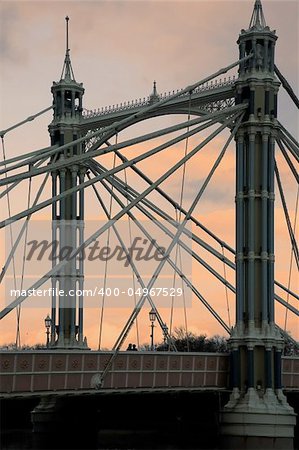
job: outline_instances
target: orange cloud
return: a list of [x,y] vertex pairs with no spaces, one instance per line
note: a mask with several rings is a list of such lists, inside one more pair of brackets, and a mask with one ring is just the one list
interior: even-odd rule
[[[153,79],[157,79],[159,93],[186,86],[237,59],[236,39],[241,28],[247,28],[253,6],[251,1],[233,2],[175,2],[175,8],[171,2],[67,2],[62,4],[60,17],[51,2],[37,2],[1,3],[1,15],[3,44],[1,48],[4,64],[1,73],[2,97],[1,125],[3,129],[51,104],[50,86],[53,80],[59,79],[64,55],[64,17],[67,13],[71,17],[70,28],[71,55],[76,78],[84,83],[86,90],[84,104],[89,109],[146,96],[151,92]],[[232,144],[195,212],[197,217],[230,245],[234,247],[234,185],[235,179],[234,148]],[[265,2],[264,6],[267,23],[276,28],[279,39],[277,45],[277,63],[291,84],[296,84],[298,76],[298,28],[298,2]],[[49,145],[47,127],[51,120],[51,112],[5,136],[7,158]],[[188,208],[228,136],[224,133],[187,164],[184,206]],[[228,323],[225,289],[194,262],[192,277],[198,288]],[[281,207],[277,200],[276,223],[276,278],[287,285],[290,256],[290,248]],[[35,310],[24,307],[22,315],[22,343],[32,343],[45,340],[43,320],[50,308]],[[137,165],[155,180],[184,155],[185,141],[179,145]],[[194,332],[212,334],[224,331],[195,298],[187,311],[188,325]],[[129,309],[109,309],[109,303],[106,312],[103,346],[111,347],[130,313]],[[141,123],[120,134],[119,139],[175,123],[178,118],[170,116]],[[294,134],[298,133],[298,113],[290,107],[285,95],[281,93],[279,106],[281,120]],[[96,348],[98,339],[99,310],[87,309],[85,315],[85,332],[91,347]],[[278,160],[293,222],[295,206],[295,185],[277,152]],[[12,214],[26,207],[28,183],[22,183],[11,196]],[[15,311],[1,321],[1,342],[13,341],[15,334]],[[182,169],[161,186],[178,202],[180,198]],[[86,219],[104,217],[103,213],[94,200],[90,187],[86,192]],[[141,315],[139,321],[141,342],[149,341],[148,307]],[[140,192],[148,185],[127,169],[128,181]],[[144,143],[123,152],[128,158],[148,149],[152,143]],[[173,208],[154,193],[148,197],[170,214],[174,214]],[[174,313],[174,326],[185,323],[181,303]],[[291,312],[288,319],[288,327],[298,338],[298,326]],[[199,249],[201,255],[223,274],[223,266]],[[234,323],[234,296],[229,292],[230,318]],[[36,193],[42,177],[37,177],[32,183],[32,199]],[[284,310],[277,305],[277,319],[281,325],[284,321]],[[36,215],[41,219],[50,218],[50,207]],[[161,313],[168,323],[170,319],[169,308],[162,308]],[[200,141],[197,136],[189,140],[188,151]],[[102,164],[112,167],[112,158],[101,158]],[[109,195],[99,188],[104,201],[109,205]],[[210,243],[215,243],[197,228],[196,232]],[[128,339],[136,342],[136,331],[134,327]],[[2,209],[2,218],[9,217],[5,203]],[[296,291],[296,274],[293,270],[292,287]],[[50,197],[49,186],[40,200]],[[228,269],[228,277],[232,283],[235,275]],[[4,255],[1,251],[1,267],[4,263]],[[163,139],[156,139],[153,144],[158,145]],[[161,332],[157,331],[157,339],[162,339]],[[4,303],[4,292],[1,288],[0,294]],[[2,244],[5,238],[2,232],[0,237]],[[291,41],[293,52],[288,50]]]

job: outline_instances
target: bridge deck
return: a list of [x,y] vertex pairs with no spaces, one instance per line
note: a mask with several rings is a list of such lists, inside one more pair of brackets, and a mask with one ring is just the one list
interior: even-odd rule
[[[203,389],[210,390],[227,389],[229,384],[229,359],[227,354],[205,353],[173,353],[151,352],[120,352],[114,361],[110,371],[104,381],[103,390],[108,391],[147,390],[176,389]],[[0,354],[0,396],[30,395],[31,394],[56,392],[57,393],[69,393],[73,391],[86,393],[95,391],[91,386],[92,377],[103,370],[112,352],[74,351],[25,351],[21,352],[11,351],[5,351]],[[299,357],[284,357],[283,362],[283,381],[285,389],[299,391]]]

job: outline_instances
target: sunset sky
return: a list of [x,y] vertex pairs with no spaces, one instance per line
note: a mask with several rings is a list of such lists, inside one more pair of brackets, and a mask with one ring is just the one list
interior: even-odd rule
[[[85,84],[84,107],[89,110],[147,96],[151,93],[153,81],[157,80],[158,93],[186,87],[238,59],[237,39],[241,28],[248,28],[254,2],[245,0],[231,1],[65,1],[1,1],[0,5],[0,53],[1,57],[0,82],[0,128],[4,129],[51,105],[51,84],[60,79],[65,50],[65,15],[69,16],[71,58],[76,80]],[[231,145],[194,215],[234,248],[234,212],[235,168],[234,145]],[[298,57],[299,27],[299,1],[263,0],[263,8],[267,24],[277,31],[276,64],[298,95],[299,75]],[[5,136],[6,158],[50,145],[47,126],[53,118],[51,111]],[[187,165],[184,201],[185,209],[189,206],[228,136],[225,131]],[[229,321],[224,287],[193,262],[192,281],[228,324]],[[291,251],[281,205],[277,194],[276,213],[276,279],[287,286]],[[49,311],[49,305],[33,309],[28,299],[22,309],[21,344],[30,344],[45,341],[44,318]],[[197,333],[226,334],[221,327],[200,304],[198,300],[194,299],[187,309],[188,329]],[[111,347],[130,313],[128,305],[122,308],[111,307],[106,299],[103,346]],[[151,178],[156,179],[184,155],[185,144],[184,140],[172,150],[139,165]],[[279,102],[279,119],[298,140],[298,112],[281,88]],[[291,220],[293,225],[297,187],[286,165],[278,154],[277,159],[286,193]],[[100,307],[85,309],[85,331],[90,347],[96,348],[98,340]],[[183,117],[168,117],[161,119],[154,119],[125,131],[119,140],[174,123]],[[16,318],[14,310],[1,321],[0,343],[13,342],[15,338]],[[24,181],[10,198],[13,214],[26,208],[28,183]],[[86,192],[86,219],[92,221],[105,218],[91,191]],[[149,342],[148,304],[139,317],[140,343]],[[179,200],[182,171],[162,186],[174,199]],[[128,157],[148,149],[162,141],[158,139],[125,152]],[[175,326],[185,325],[182,304],[178,302],[173,321]],[[287,327],[298,340],[299,333],[294,314],[289,313]],[[208,256],[202,249],[198,253],[223,275],[223,265]],[[294,263],[290,288],[298,292],[298,274]],[[140,192],[146,187],[128,171],[128,179]],[[234,324],[234,295],[229,291],[230,321]],[[278,305],[276,311],[277,322],[284,327],[284,310]],[[1,220],[8,217],[6,199],[1,200]],[[168,324],[170,319],[170,305],[161,309],[161,314]],[[51,211],[47,207],[36,218],[49,221]],[[32,185],[32,192],[35,193],[42,178],[37,176]],[[10,235],[1,233],[0,237],[3,250]],[[6,302],[4,288],[0,289],[1,309]],[[136,329],[133,328],[127,342],[136,342]],[[226,276],[233,283],[235,274],[228,268]],[[188,142],[188,152],[196,145],[196,137]],[[156,329],[157,342],[162,340],[161,331]],[[1,251],[0,266],[4,265],[5,255]],[[111,166],[111,158],[105,158],[104,163]],[[161,201],[160,207],[170,212],[165,204]],[[103,193],[103,197],[108,204],[109,197]],[[42,199],[49,198],[48,189]],[[200,237],[207,238],[196,229]],[[158,201],[154,194],[151,201]],[[283,292],[276,291],[285,299]],[[205,240],[214,245],[212,239]],[[222,251],[219,245],[215,249]]]

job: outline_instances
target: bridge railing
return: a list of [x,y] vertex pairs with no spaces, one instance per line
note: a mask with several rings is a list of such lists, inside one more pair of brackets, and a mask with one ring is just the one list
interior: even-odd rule
[[[150,95],[146,97],[141,98],[127,101],[119,104],[106,106],[98,109],[93,110],[83,109],[83,119],[88,119],[109,114],[117,113],[128,110],[138,108],[149,105],[152,101],[156,101],[168,98],[170,96],[183,90],[184,89],[172,90],[174,91],[165,92],[154,97]],[[193,94],[197,94],[206,91],[228,86],[232,86],[234,83],[236,78],[235,76],[226,78],[217,80],[217,79],[199,86],[193,90]],[[190,94],[184,93],[181,97],[186,97]]]
[[299,391],[299,357],[297,356],[285,356],[282,360],[282,376],[283,386],[287,389],[292,390],[294,389]]
[[[174,388],[225,388],[228,384],[228,359],[226,354],[204,353],[173,353],[151,352],[120,352],[114,362],[104,382],[103,389],[137,389]],[[94,375],[103,371],[112,353],[106,352],[68,352],[26,351],[24,352],[5,352],[0,355],[1,366],[0,383],[0,392],[5,393],[75,390],[86,390],[91,389],[91,382]]]
[[[182,388],[197,389],[227,389],[229,385],[229,358],[227,354],[207,353],[128,352],[119,352],[104,382],[103,389],[108,390],[120,389],[124,390],[141,389],[145,390],[158,389],[178,389]],[[55,392],[88,390],[92,391],[91,384],[93,376],[103,371],[112,352],[74,351],[70,352],[64,351],[5,351],[0,353],[0,394],[26,394],[42,392]],[[283,384],[286,390],[299,390],[299,357],[284,357],[282,366]]]

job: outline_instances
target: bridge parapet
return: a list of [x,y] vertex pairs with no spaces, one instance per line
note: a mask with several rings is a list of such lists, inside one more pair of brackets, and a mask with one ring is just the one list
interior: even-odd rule
[[[229,385],[229,358],[227,354],[207,353],[174,353],[152,352],[120,352],[114,362],[105,380],[102,389],[106,391],[125,390],[145,390],[165,389],[169,390],[186,389],[203,389],[210,390],[227,389]],[[0,396],[36,395],[40,393],[61,393],[73,391],[79,393],[88,391],[92,394],[91,381],[93,376],[103,371],[112,353],[111,352],[75,351],[70,352],[64,351],[5,351],[0,354]],[[299,357],[285,357],[283,361],[283,381],[286,390],[299,390]]]
[[282,377],[283,385],[286,389],[299,391],[299,357],[297,356],[291,356],[289,357],[283,357],[282,360]]
[[[104,381],[103,389],[113,390],[118,389],[154,389],[165,388],[169,389],[182,388],[209,388],[213,389],[224,388],[228,385],[228,358],[226,354],[204,353],[173,353],[151,352],[120,352],[114,362]],[[108,352],[95,352],[89,351],[73,352],[55,351],[27,351],[23,352],[4,352],[0,354],[1,369],[0,378],[0,394],[34,393],[39,392],[81,390],[92,390],[91,381],[93,376],[103,371],[112,353]]]

